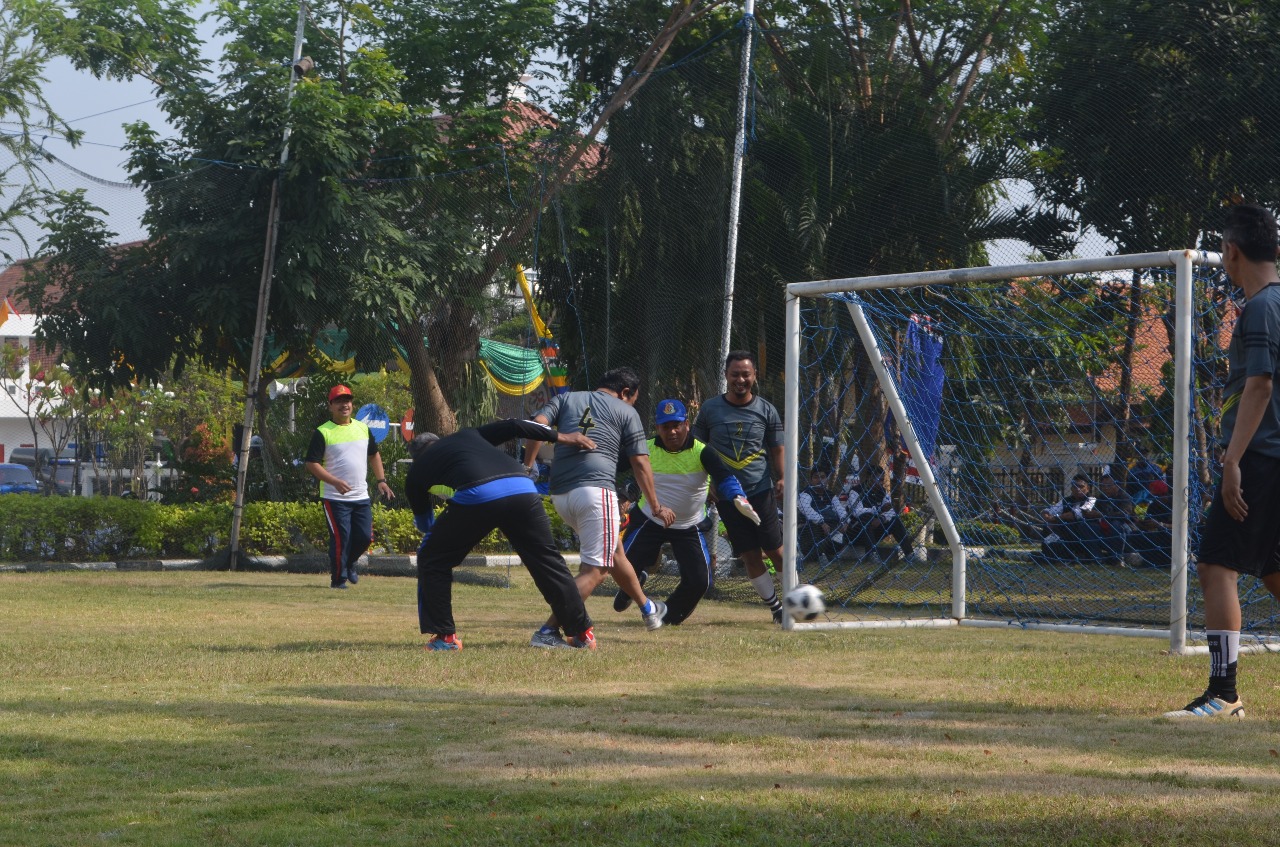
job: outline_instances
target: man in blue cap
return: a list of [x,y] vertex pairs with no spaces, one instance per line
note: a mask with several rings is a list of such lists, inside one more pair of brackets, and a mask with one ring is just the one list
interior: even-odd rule
[[[714,451],[692,437],[686,407],[680,400],[672,398],[658,402],[655,415],[658,437],[648,441],[648,448],[655,489],[663,505],[675,512],[675,519],[668,527],[656,516],[643,496],[633,508],[622,540],[623,548],[636,570],[642,585],[657,562],[663,543],[671,544],[680,573],[680,581],[666,602],[665,624],[677,625],[689,616],[712,583],[711,555],[699,526],[707,517],[708,476],[715,482],[720,500],[731,500],[738,511],[758,525],[760,519],[748,501],[737,479]],[[614,610],[621,612],[631,605],[631,597],[619,591],[614,600]]]

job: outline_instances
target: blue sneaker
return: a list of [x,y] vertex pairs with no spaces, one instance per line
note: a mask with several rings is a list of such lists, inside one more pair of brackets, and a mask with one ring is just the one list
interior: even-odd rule
[[427,643],[424,648],[429,651],[459,651],[463,649],[462,643],[455,633],[444,636],[434,635]]
[[359,580],[359,576],[357,572],[356,565],[353,563],[349,568],[347,575],[347,578],[351,585],[357,584]]

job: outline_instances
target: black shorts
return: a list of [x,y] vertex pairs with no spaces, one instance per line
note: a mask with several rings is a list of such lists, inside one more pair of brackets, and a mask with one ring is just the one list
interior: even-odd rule
[[770,551],[779,550],[782,545],[782,529],[779,510],[773,487],[747,497],[761,520],[759,527],[743,515],[728,501],[721,501],[717,507],[734,555],[739,556],[746,551],[757,550]]
[[1227,513],[1223,502],[1220,482],[1202,528],[1196,558],[1198,562],[1217,565],[1260,578],[1280,571],[1280,459],[1247,450],[1240,462],[1242,492],[1248,508],[1248,514],[1244,522],[1238,522]]

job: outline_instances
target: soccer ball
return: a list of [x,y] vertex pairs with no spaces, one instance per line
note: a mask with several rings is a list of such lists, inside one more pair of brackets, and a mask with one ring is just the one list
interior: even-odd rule
[[803,622],[812,621],[825,612],[826,608],[821,590],[810,584],[801,584],[791,591],[785,598],[785,607],[794,620]]

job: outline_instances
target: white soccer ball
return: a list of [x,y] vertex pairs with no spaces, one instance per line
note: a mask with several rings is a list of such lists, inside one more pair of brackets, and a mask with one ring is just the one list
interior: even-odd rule
[[784,603],[786,609],[795,621],[807,622],[815,619],[826,611],[823,594],[818,588],[810,584],[801,584],[791,591],[786,597]]

